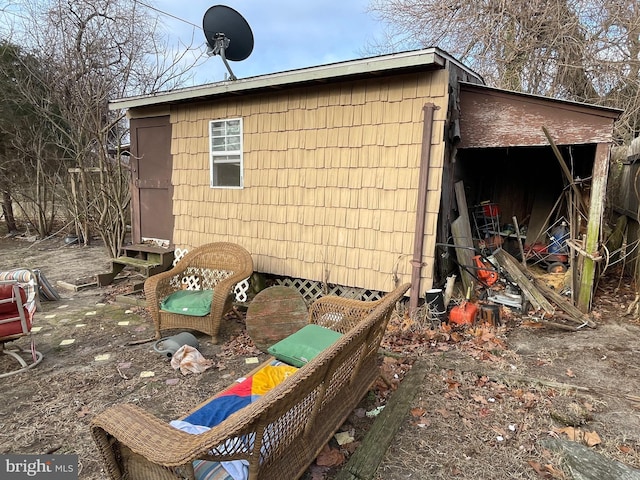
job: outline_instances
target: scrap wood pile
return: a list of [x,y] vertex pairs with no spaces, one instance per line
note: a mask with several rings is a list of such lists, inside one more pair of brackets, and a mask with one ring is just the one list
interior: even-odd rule
[[[492,253],[490,262],[485,259],[482,267],[476,267],[478,280],[472,288],[468,286],[465,298],[454,298],[453,292],[455,276],[450,276],[444,289],[430,289],[425,295],[425,311],[413,316],[426,317],[433,327],[441,330],[443,326],[473,328],[481,326],[496,327],[502,326],[507,319],[521,318],[529,326],[546,326],[575,332],[586,327],[595,328],[596,324],[591,316],[579,310],[568,297],[562,294],[562,288],[557,285],[549,285],[549,278],[564,278],[564,274],[534,274],[534,270],[521,263],[505,250],[499,248]],[[442,292],[439,298],[435,298],[432,292]],[[410,318],[404,322],[414,322]]]
[[[595,328],[596,324],[589,315],[579,310],[571,301],[549,286],[542,280],[532,275],[529,269],[515,260],[508,252],[498,248],[493,254],[500,268],[521,290],[534,311],[534,317],[548,325],[567,330],[578,330],[585,327]],[[523,307],[523,313],[527,313]]]

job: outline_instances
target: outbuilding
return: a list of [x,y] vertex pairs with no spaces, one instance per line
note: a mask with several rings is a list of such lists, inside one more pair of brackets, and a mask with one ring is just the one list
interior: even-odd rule
[[[429,287],[442,285],[452,266],[441,250],[452,244],[451,223],[467,214],[474,238],[474,209],[496,209],[507,222],[498,223],[494,235],[500,235],[513,216],[525,223],[554,206],[554,199],[578,185],[589,209],[573,236],[584,252],[580,288],[589,292],[582,306],[589,306],[593,280],[590,265],[599,241],[610,144],[618,110],[488,88],[479,75],[439,48],[429,48],[175,90],[112,100],[110,109],[127,111],[131,130],[132,202],[133,242],[155,241],[185,250],[212,241],[232,241],[251,251],[256,272],[294,279],[306,289],[330,285],[359,292],[367,298],[410,280],[413,306]],[[465,194],[466,207],[460,203],[460,192]]]

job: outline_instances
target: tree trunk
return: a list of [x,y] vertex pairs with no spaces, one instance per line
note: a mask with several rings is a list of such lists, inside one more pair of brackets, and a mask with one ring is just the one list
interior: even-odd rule
[[4,216],[7,227],[8,232],[11,233],[17,232],[17,227],[13,210],[12,199],[9,190],[3,190],[3,195],[2,212]]

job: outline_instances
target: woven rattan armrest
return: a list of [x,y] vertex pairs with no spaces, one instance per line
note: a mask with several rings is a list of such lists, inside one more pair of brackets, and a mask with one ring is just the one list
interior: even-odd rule
[[239,415],[235,413],[217,427],[206,432],[196,435],[182,431],[173,427],[168,423],[150,414],[136,405],[128,404],[115,406],[95,417],[91,423],[92,434],[101,451],[102,457],[109,457],[108,451],[110,443],[109,436],[116,438],[120,444],[126,445],[132,451],[144,457],[150,462],[166,467],[175,467],[184,465],[200,457],[212,458],[209,454],[210,450],[226,440],[230,433],[241,429],[243,425],[251,423],[251,417],[246,415],[246,411]]
[[317,324],[334,330],[343,333],[348,332],[378,306],[382,300],[372,301],[363,301],[332,296],[325,296],[315,301],[309,308],[309,323]]

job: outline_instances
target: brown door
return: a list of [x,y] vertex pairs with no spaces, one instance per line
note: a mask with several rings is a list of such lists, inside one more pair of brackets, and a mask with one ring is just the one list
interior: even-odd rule
[[131,132],[132,168],[132,243],[140,243],[146,239],[154,239],[165,240],[171,245],[174,222],[172,211],[172,195],[173,191],[171,183],[172,166],[171,145],[171,126],[169,116],[147,118],[132,119],[130,123]]

